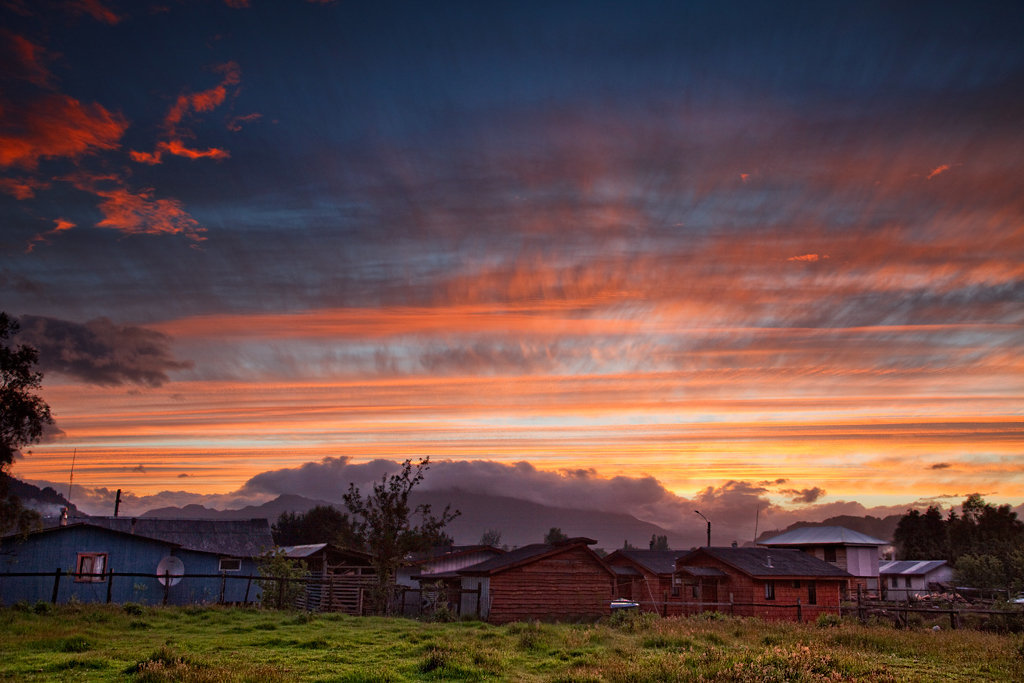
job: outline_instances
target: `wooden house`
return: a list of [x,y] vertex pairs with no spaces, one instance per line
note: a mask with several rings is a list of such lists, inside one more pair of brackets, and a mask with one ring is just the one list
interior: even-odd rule
[[[256,558],[272,546],[270,527],[266,519],[239,521],[131,519],[126,518],[85,518],[31,533],[26,536],[14,535],[0,539],[0,573],[47,573],[47,576],[11,576],[0,578],[0,600],[5,604],[22,601],[52,600],[66,602],[72,598],[84,602],[128,602],[181,604],[255,601],[260,593],[258,587],[246,578],[256,573]],[[157,574],[168,567],[173,575],[169,578]],[[54,576],[59,568],[61,577]]]
[[504,623],[537,619],[556,621],[592,620],[609,615],[615,580],[614,571],[588,546],[597,542],[587,538],[572,538],[557,544],[535,544],[521,547],[459,571],[463,592],[462,614],[472,614],[475,604],[467,604],[476,597],[468,591],[480,590],[480,617],[492,623]]
[[848,572],[852,577],[847,589],[853,593],[861,589],[873,594],[879,591],[879,567],[881,548],[888,545],[888,541],[881,540],[853,530],[838,526],[814,526],[798,528],[759,542],[759,545],[772,548],[798,549]]
[[[400,613],[410,616],[419,616],[444,606],[453,613],[462,615],[462,581],[458,571],[504,554],[504,550],[488,545],[451,545],[434,548],[429,551],[409,557],[396,574],[396,582],[402,591],[399,607]],[[475,603],[470,613],[475,615],[479,612]]]
[[681,583],[685,611],[704,610],[782,620],[809,621],[824,613],[839,614],[841,591],[851,575],[829,563],[797,550],[753,547],[712,547],[698,549],[677,560],[676,573]]
[[680,596],[680,584],[674,581],[677,560],[691,552],[682,550],[627,550],[621,549],[613,552],[604,558],[605,563],[611,567],[616,576],[615,597],[637,602],[642,610],[659,613],[665,616],[672,614],[670,607]]
[[905,560],[903,561],[891,561],[882,563],[879,569],[883,595],[889,600],[905,600],[935,592],[944,592],[952,587],[953,579],[953,570],[945,560],[927,560],[923,561]]

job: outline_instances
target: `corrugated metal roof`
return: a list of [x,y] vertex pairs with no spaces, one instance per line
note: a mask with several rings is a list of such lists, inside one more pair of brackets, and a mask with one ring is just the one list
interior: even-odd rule
[[681,572],[694,576],[717,577],[723,577],[728,575],[720,569],[713,567],[689,566],[685,566],[680,569]]
[[288,557],[294,559],[308,557],[327,547],[328,543],[313,544],[289,546],[281,546],[280,549]]
[[896,575],[925,575],[948,564],[945,560],[905,561],[892,561],[881,563],[879,569],[879,574]]
[[272,549],[274,545],[269,522],[265,519],[235,520],[197,520],[113,517],[88,517],[77,521],[122,532],[175,543],[186,549],[234,557],[256,557]]
[[705,553],[753,577],[851,577],[849,573],[831,564],[799,550],[779,548],[747,547],[743,548],[718,547],[697,549],[687,558],[687,567],[696,566],[688,558],[698,558],[701,553]]
[[[484,574],[492,574],[551,555],[557,554],[565,550],[580,547],[586,547],[596,541],[583,537],[578,537],[556,544],[532,544],[509,551],[504,554],[458,570],[459,574],[479,575]],[[600,565],[611,574],[611,569],[601,560]]]
[[814,526],[798,528],[760,542],[759,545],[770,546],[830,545],[851,545],[874,546],[888,545],[888,541],[881,540],[841,526]]

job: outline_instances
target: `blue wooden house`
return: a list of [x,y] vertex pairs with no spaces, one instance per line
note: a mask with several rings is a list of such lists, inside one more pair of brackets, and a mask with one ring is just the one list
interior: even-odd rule
[[[273,547],[269,523],[264,519],[238,521],[107,518],[84,518],[21,536],[15,535],[0,539],[0,603],[9,605],[19,601],[55,600],[62,603],[74,599],[83,602],[128,602],[182,604],[255,601],[259,596],[258,586],[247,578],[256,574],[257,557]],[[17,576],[36,573],[45,576]]]

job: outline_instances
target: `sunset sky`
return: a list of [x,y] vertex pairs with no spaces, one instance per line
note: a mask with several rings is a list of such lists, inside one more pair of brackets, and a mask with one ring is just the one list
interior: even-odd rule
[[[105,501],[116,487],[131,493],[133,504],[199,502],[214,506],[308,491],[315,480],[343,490],[347,472],[378,476],[374,461],[431,456],[440,485],[470,484],[558,504],[621,505],[637,513],[650,486],[690,518],[695,504],[725,516],[739,504],[810,517],[833,511],[900,510],[915,502],[953,504],[974,491],[997,503],[1024,504],[1024,8],[1018,3],[396,2],[7,0],[0,11],[0,309],[20,318],[23,339],[38,348],[57,431],[15,463],[14,475],[67,488],[72,458],[81,500]],[[630,489],[632,505],[596,492]],[[289,486],[258,487],[261,472]]]

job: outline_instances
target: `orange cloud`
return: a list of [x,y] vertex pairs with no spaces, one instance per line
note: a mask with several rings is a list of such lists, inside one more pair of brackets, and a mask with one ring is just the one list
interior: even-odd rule
[[828,255],[821,255],[814,253],[809,253],[802,255],[789,257],[787,260],[788,261],[816,262],[820,260],[829,258]]
[[[198,149],[187,146],[183,140],[193,135],[182,123],[190,113],[207,113],[221,105],[228,95],[228,87],[238,85],[241,79],[239,66],[234,61],[215,66],[214,71],[223,75],[221,83],[209,89],[196,93],[187,93],[179,95],[163,120],[164,139],[158,142],[153,153],[131,150],[130,155],[135,162],[151,165],[162,163],[162,152],[194,160],[205,158],[220,160],[229,158],[230,154],[226,150],[214,147]],[[246,120],[245,116],[228,123],[228,129],[239,130],[237,120]]]
[[261,113],[252,113],[250,114],[235,117],[230,120],[227,125],[228,129],[235,132],[242,130],[242,124],[258,120],[263,117]]
[[25,200],[34,197],[37,190],[46,189],[49,187],[49,183],[29,178],[0,178],[0,191],[8,194],[20,200]]
[[939,166],[934,169],[927,175],[926,179],[930,180],[944,172],[949,170],[951,167],[945,164]]
[[185,211],[180,201],[173,199],[153,199],[152,191],[143,191],[134,193],[124,188],[117,188],[110,190],[96,190],[95,193],[104,200],[99,207],[105,218],[96,224],[99,227],[112,228],[128,234],[181,234],[197,241],[205,239],[201,234],[205,231],[192,216]]
[[84,104],[69,96],[58,94],[51,94],[26,103],[20,108],[7,110],[11,123],[0,136],[0,166],[18,166],[33,170],[43,158],[75,158],[98,151],[116,149],[128,125],[127,120],[120,114],[110,112],[99,104]]
[[9,59],[4,61],[9,75],[41,87],[48,87],[53,77],[44,63],[47,56],[45,50],[40,46],[23,37],[5,31],[0,33],[10,53]]
[[98,21],[112,25],[118,24],[121,20],[121,17],[107,7],[99,0],[73,0],[67,4],[68,9],[79,14],[85,14]]
[[160,150],[165,150],[171,154],[191,159],[208,158],[219,160],[229,158],[230,154],[226,151],[218,148],[211,148],[204,150],[197,150],[186,147],[182,141],[178,140],[171,140],[166,142],[161,142],[158,146]]
[[38,234],[31,239],[26,249],[26,253],[32,252],[36,244],[48,242],[50,237],[61,232],[69,230],[77,226],[76,224],[67,220],[62,218],[54,219],[55,227],[49,231]]

